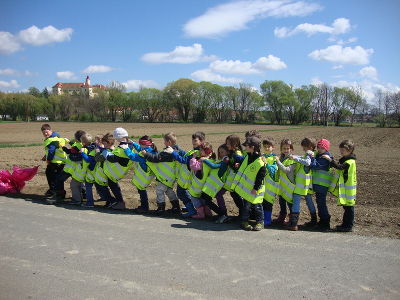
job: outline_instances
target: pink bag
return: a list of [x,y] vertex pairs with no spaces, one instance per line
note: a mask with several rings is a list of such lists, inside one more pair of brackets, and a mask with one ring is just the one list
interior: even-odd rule
[[25,185],[25,181],[31,180],[37,173],[39,166],[31,168],[27,168],[23,169],[15,166],[13,166],[13,171],[12,175],[8,170],[0,170],[0,195],[4,195],[10,193],[15,193],[20,192]]

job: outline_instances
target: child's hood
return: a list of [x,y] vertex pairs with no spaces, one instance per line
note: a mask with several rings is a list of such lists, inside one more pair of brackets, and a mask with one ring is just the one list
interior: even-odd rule
[[54,130],[50,136],[51,137],[60,137],[60,135],[56,132]]

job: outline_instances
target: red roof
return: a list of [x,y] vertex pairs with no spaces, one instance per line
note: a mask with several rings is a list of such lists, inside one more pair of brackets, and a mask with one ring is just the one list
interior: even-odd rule
[[67,89],[76,88],[81,88],[85,86],[83,83],[62,83],[58,82],[57,84],[53,86],[53,88],[57,87],[58,88],[69,88]]

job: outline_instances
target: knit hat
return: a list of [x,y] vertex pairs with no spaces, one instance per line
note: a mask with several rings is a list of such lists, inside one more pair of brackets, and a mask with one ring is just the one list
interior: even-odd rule
[[325,149],[327,151],[329,151],[330,147],[330,143],[329,140],[325,139],[322,139],[317,142],[317,147]]
[[121,139],[129,136],[127,131],[123,128],[119,127],[114,130],[113,135],[115,139]]

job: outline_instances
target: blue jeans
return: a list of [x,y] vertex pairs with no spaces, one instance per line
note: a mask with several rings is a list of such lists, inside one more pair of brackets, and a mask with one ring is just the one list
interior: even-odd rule
[[185,204],[192,201],[191,200],[188,190],[181,187],[182,186],[177,185],[176,194],[178,198],[179,199]]
[[[292,209],[292,213],[300,213],[301,199],[302,196],[297,194],[293,194],[293,200]],[[311,194],[309,194],[305,196],[306,203],[310,213],[311,214],[315,213],[316,211],[312,198]]]
[[86,205],[94,205],[93,190],[93,183],[85,182],[86,194]]
[[253,212],[253,214],[257,223],[263,223],[264,218],[263,207],[262,203],[257,204],[253,204],[245,200],[244,199],[243,204],[241,219],[243,221],[248,221],[250,217],[251,212]]
[[326,204],[326,200],[328,189],[328,187],[326,187],[319,185],[314,184],[313,187],[314,193],[315,191],[317,205],[318,211],[318,215],[322,220],[326,220],[330,218],[330,215]]

